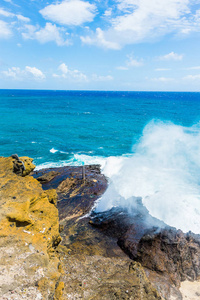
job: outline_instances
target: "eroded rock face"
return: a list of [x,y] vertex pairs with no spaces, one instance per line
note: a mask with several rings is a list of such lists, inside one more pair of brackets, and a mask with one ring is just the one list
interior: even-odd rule
[[13,160],[13,172],[18,175],[23,176],[29,175],[33,170],[34,170],[35,166],[32,162],[33,162],[33,159],[28,157],[21,157],[19,158],[17,154],[15,154],[11,156]]
[[144,268],[149,280],[164,298],[170,300],[182,300],[182,296],[179,288],[182,281],[188,280],[192,281],[200,279],[200,236],[190,233],[185,234],[181,231],[171,227],[151,217],[139,203],[137,208],[136,206],[134,212],[130,214],[125,210],[118,208],[114,208],[109,211],[91,215],[92,218],[90,224],[102,231],[106,236],[115,237],[119,246],[132,260],[140,262]]
[[71,255],[67,252],[62,252],[63,246],[60,250],[62,253],[62,260],[68,263],[64,264],[64,273],[63,280],[65,284],[64,294],[63,295],[65,299],[76,299],[113,300],[119,300],[123,299],[128,300],[161,300],[161,297],[155,288],[153,288],[146,275],[140,263],[132,262],[127,258],[111,257],[105,257],[101,255],[93,255],[91,256],[83,254],[75,255]]
[[185,234],[180,230],[176,230],[172,228],[167,228],[157,231],[149,231],[143,236],[139,242],[137,250],[137,254],[136,259],[142,263],[142,265],[158,272],[167,274],[174,283],[179,286],[181,281],[190,280],[194,281],[200,279],[200,236],[190,233]]
[[27,175],[33,170],[34,166],[31,159],[24,157],[18,159],[23,162],[25,169],[23,174],[15,174],[14,169],[16,159],[11,157],[7,158],[0,157],[0,162],[0,298],[3,299],[54,299],[60,299],[55,295],[61,295],[62,285],[60,282],[60,274],[59,270],[60,262],[56,254],[55,248],[61,240],[59,232],[58,211],[55,205],[57,200],[57,193],[53,190],[47,191],[43,191],[40,183],[32,177]]
[[[52,188],[56,188],[59,200],[58,204],[62,241],[57,250],[59,254],[63,269],[62,278],[64,284],[63,299],[88,299],[103,300],[118,299],[151,300],[162,299],[156,289],[152,286],[145,273],[143,268],[140,263],[132,261],[120,248],[117,244],[118,236],[126,232],[130,225],[127,216],[118,211],[117,218],[115,213],[107,213],[103,224],[101,217],[93,223],[88,214],[93,206],[96,199],[101,196],[107,186],[107,180],[100,172],[99,165],[93,165],[89,166],[85,166],[85,180],[83,180],[82,167],[71,167],[69,166],[60,168],[41,170],[34,174],[37,179],[49,178],[49,181],[41,181],[44,189]],[[53,178],[50,176],[56,173],[60,173]]]

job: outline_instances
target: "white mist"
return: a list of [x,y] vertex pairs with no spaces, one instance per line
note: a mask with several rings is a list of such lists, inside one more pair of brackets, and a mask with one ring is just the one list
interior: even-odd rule
[[149,211],[151,215],[163,221],[167,224],[173,226],[186,232],[190,230],[196,233],[200,233],[200,129],[198,125],[188,128],[175,125],[171,123],[157,122],[152,122],[145,127],[142,137],[137,145],[133,148],[134,153],[131,157],[109,158],[103,170],[104,174],[110,178],[110,184],[106,192],[101,199],[96,209],[98,211],[104,211],[109,209],[114,206],[120,206],[130,208],[134,205],[135,197],[141,197],[143,203]]

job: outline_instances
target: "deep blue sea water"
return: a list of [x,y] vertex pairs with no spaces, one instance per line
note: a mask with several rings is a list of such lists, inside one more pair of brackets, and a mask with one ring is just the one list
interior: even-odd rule
[[48,166],[89,163],[101,163],[105,174],[110,178],[110,186],[99,206],[99,210],[104,210],[116,205],[131,206],[134,201],[134,197],[142,197],[144,203],[152,215],[159,218],[169,224],[186,231],[190,229],[200,234],[200,93],[164,92],[108,92],[86,91],[47,91],[25,90],[0,90],[0,156],[9,156],[16,153],[20,156],[28,156],[33,158],[38,168]]
[[[148,92],[115,92],[59,91],[12,90],[0,90],[0,155],[4,156],[8,156],[16,152],[20,155],[26,155],[34,158],[36,164],[40,164],[44,162],[56,162],[73,158],[73,154],[86,154],[94,156],[115,156],[130,153],[132,146],[142,134],[142,132],[146,124],[153,119],[168,120],[180,125],[189,126],[200,121],[200,93],[180,93]],[[51,149],[60,150],[55,152]]]

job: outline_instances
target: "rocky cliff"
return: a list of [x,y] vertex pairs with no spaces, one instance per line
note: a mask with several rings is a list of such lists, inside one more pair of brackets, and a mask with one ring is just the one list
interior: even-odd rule
[[0,299],[32,299],[36,300],[45,299],[61,299],[63,284],[60,280],[60,262],[55,250],[60,241],[58,211],[56,207],[57,197],[55,190],[44,191],[40,183],[29,174],[35,167],[32,162],[32,159],[25,157],[19,157],[16,155],[6,158],[0,156]]
[[74,299],[99,300],[107,299],[148,300],[166,300],[199,299],[200,291],[200,236],[191,233],[185,234],[170,227],[149,215],[148,211],[142,204],[139,198],[131,214],[119,207],[100,213],[90,212],[95,202],[107,188],[107,179],[101,174],[99,165],[85,166],[85,177],[83,178],[82,167],[64,167],[33,172],[34,166],[31,158],[14,156],[7,158],[0,157],[0,283],[0,299],[5,300],[62,300]]

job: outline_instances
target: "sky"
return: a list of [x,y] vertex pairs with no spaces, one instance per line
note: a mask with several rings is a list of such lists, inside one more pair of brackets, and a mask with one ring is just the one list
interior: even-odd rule
[[78,0],[49,1],[43,0],[0,0],[0,89],[42,89],[65,90],[160,91],[200,91],[200,0],[107,0],[103,1],[97,0],[90,1]]

